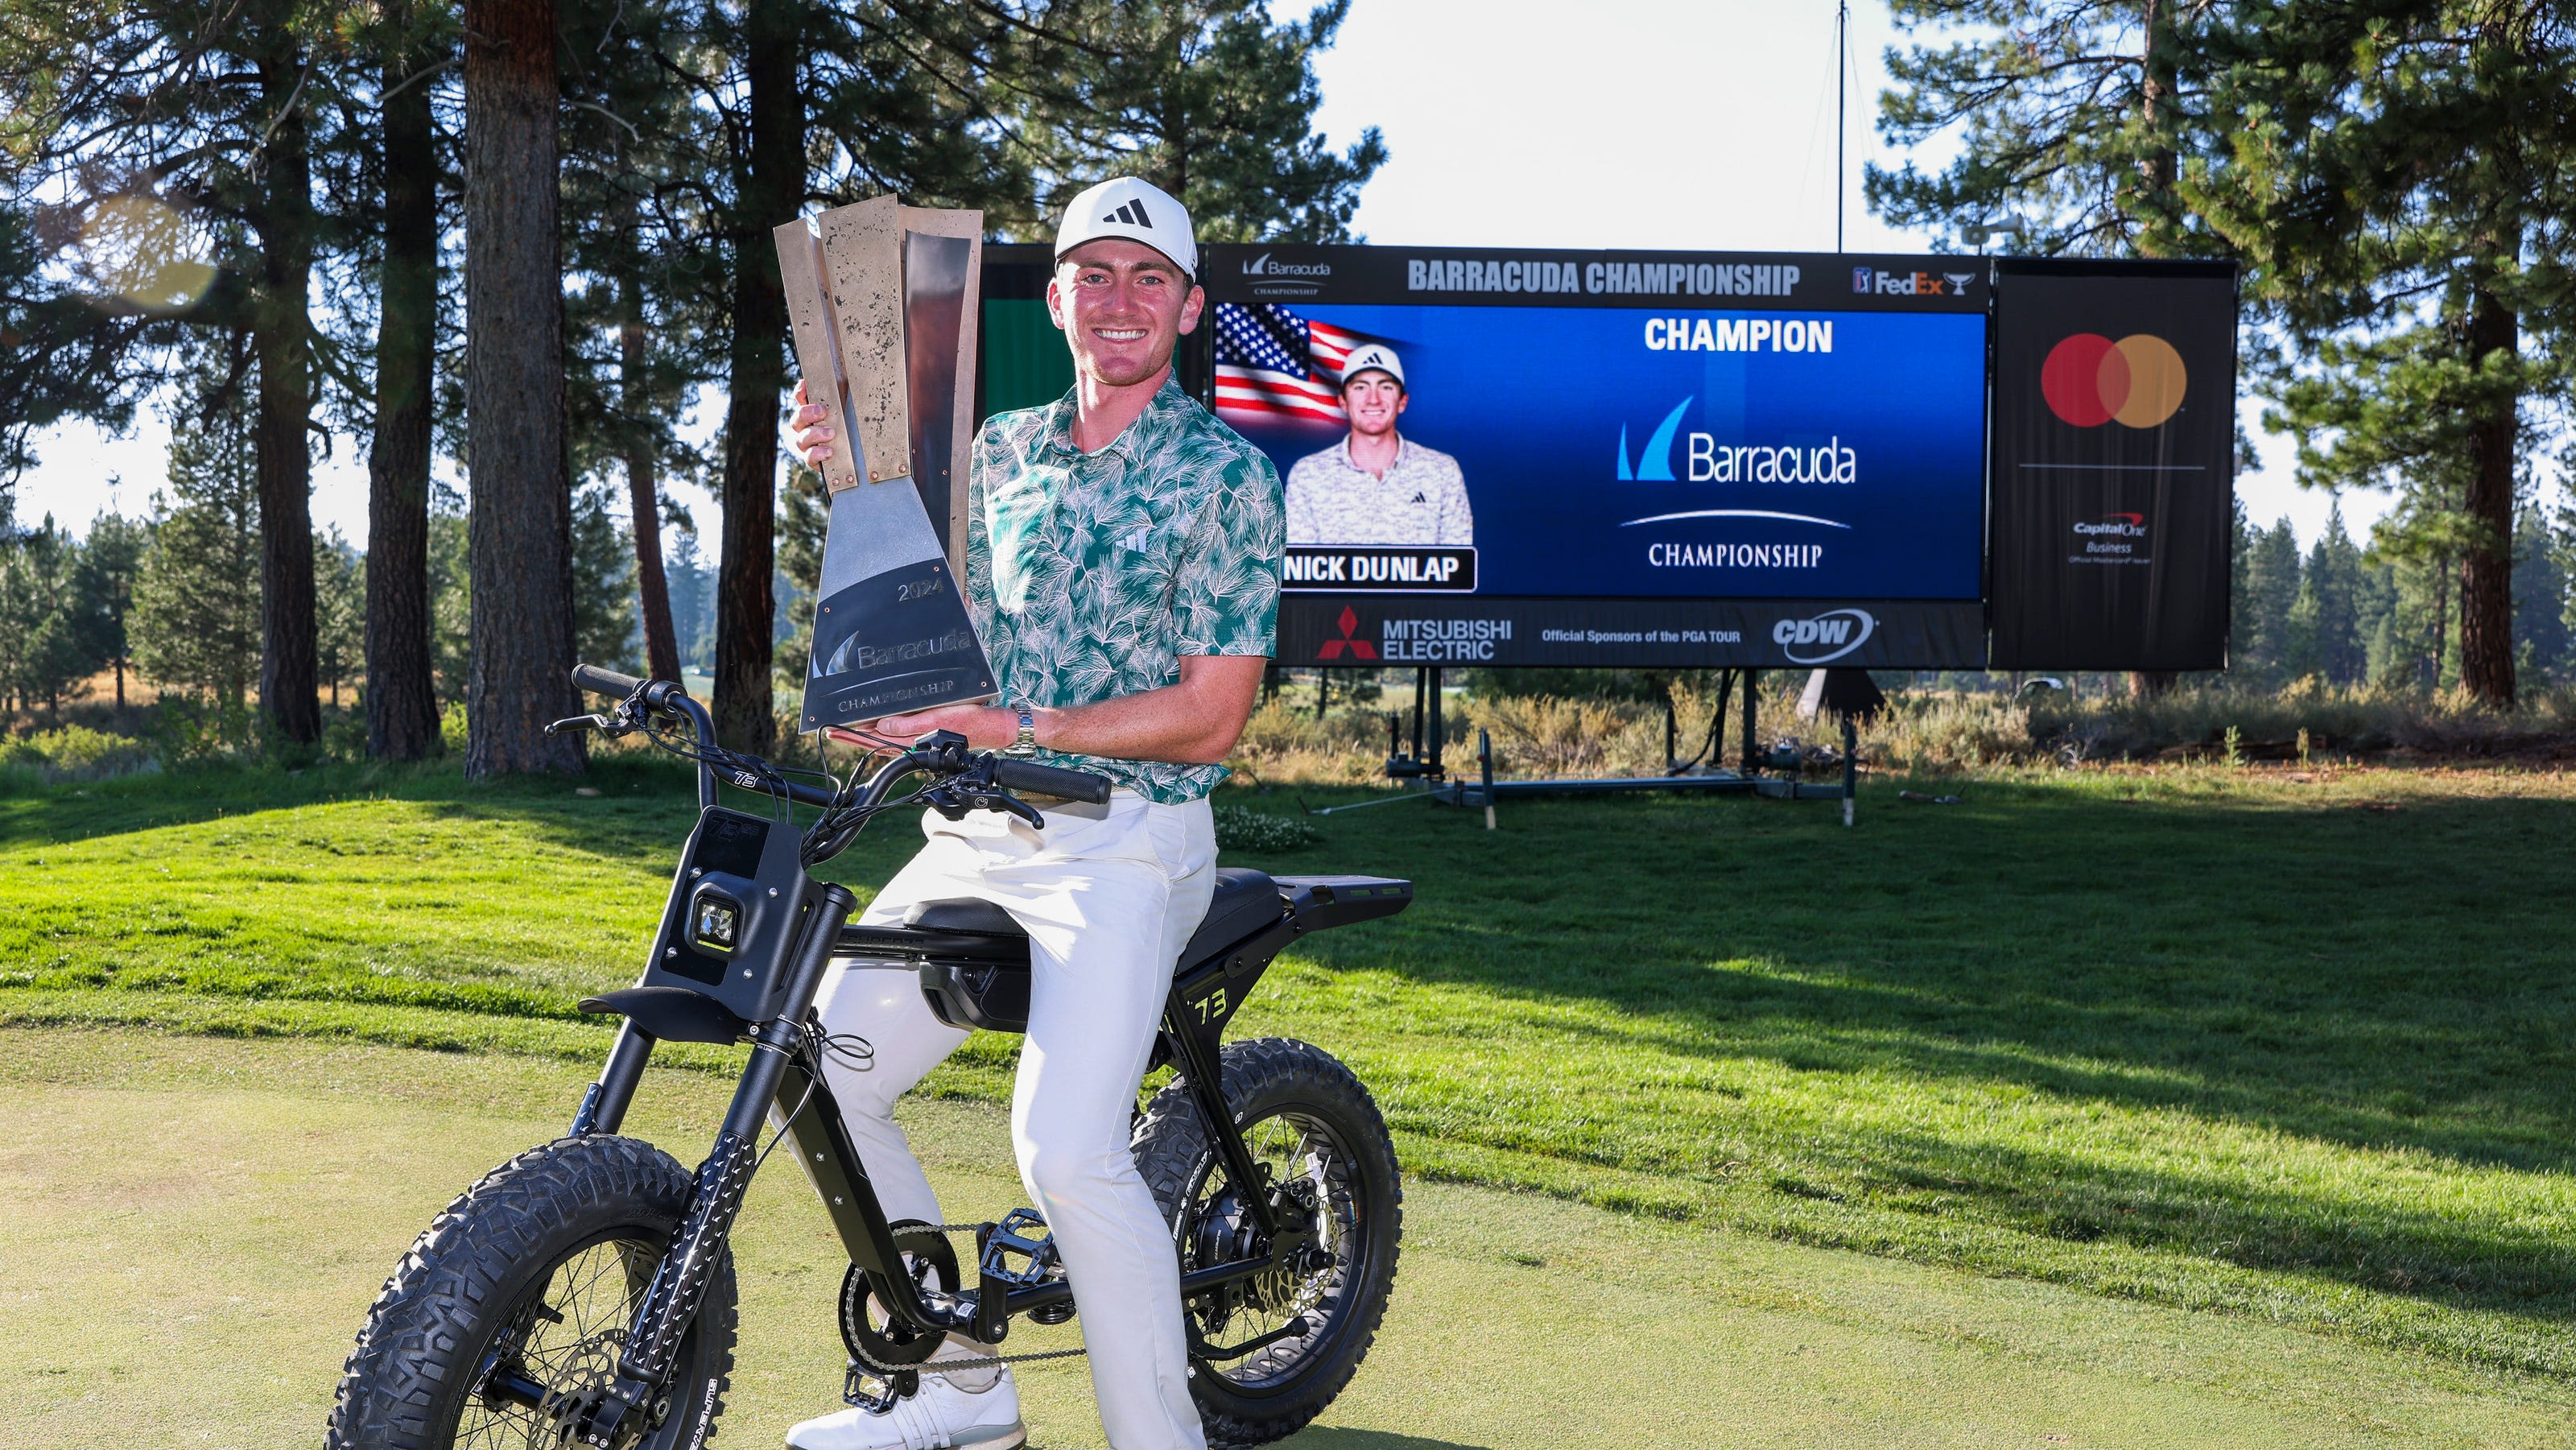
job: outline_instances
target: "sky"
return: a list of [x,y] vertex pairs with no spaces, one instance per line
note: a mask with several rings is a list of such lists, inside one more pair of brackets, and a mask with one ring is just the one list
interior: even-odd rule
[[[1358,0],[1335,48],[1319,57],[1320,130],[1340,147],[1377,125],[1392,157],[1363,191],[1354,227],[1368,241],[1394,244],[1834,251],[1837,190],[1844,200],[1844,246],[1853,251],[1953,250],[1948,239],[1894,231],[1865,212],[1858,180],[1865,160],[1897,165],[1904,157],[1879,143],[1872,122],[1894,31],[1883,3],[1851,6],[1846,167],[1836,178],[1834,5],[1827,0],[1550,0]],[[53,516],[78,530],[103,507],[139,512],[163,478],[168,433],[148,411],[127,438],[74,424],[39,441],[40,466],[20,482],[19,517]],[[2262,459],[2236,486],[2256,522],[2287,516],[2303,542],[2314,542],[2331,500],[2293,484],[2290,441],[2261,431],[2257,401],[2240,409]],[[340,438],[315,467],[314,520],[364,546],[367,489],[363,440]],[[2388,507],[2383,494],[2347,494],[2343,512],[2358,535]],[[705,493],[678,489],[708,539],[720,513]],[[1277,17],[1304,15],[1306,0],[1273,0]],[[1938,166],[1944,150],[1918,151],[1918,165]],[[716,410],[700,409],[699,427],[712,428]]]

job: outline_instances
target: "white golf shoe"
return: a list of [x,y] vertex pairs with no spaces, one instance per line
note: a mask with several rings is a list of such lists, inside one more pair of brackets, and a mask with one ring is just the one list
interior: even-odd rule
[[[1007,1366],[937,1374],[925,1366],[918,1392],[877,1415],[855,1407],[794,1425],[785,1436],[788,1450],[1016,1450],[1027,1440],[1015,1385]],[[990,1354],[982,1345],[965,1346],[951,1341],[931,1362]]]

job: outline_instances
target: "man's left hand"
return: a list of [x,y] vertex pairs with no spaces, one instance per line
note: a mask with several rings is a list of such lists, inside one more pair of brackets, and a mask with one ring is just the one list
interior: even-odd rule
[[949,730],[965,736],[971,748],[979,750],[1002,750],[1016,743],[1018,736],[1018,716],[1014,710],[978,705],[953,705],[883,718],[870,727],[880,735],[907,741],[932,731]]

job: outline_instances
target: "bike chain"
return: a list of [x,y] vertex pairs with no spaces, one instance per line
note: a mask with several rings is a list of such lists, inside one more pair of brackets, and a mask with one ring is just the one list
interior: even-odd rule
[[[1076,1348],[1017,1355],[943,1359],[906,1366],[893,1366],[880,1363],[846,1344],[861,1365],[881,1379],[908,1370],[923,1373],[944,1373],[1006,1367],[1015,1363],[1027,1363],[1083,1356],[1088,1349]],[[908,1227],[905,1232],[930,1232],[942,1235],[963,1234],[972,1235],[980,1230],[981,1224],[958,1223],[954,1224],[919,1224]]]

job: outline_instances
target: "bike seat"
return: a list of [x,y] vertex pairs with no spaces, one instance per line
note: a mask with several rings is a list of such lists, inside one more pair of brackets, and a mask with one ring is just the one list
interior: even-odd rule
[[908,928],[1001,936],[1025,936],[1025,930],[1003,907],[981,898],[956,898],[916,902],[906,912],[902,923]]
[[1285,903],[1274,880],[1261,871],[1245,868],[1218,868],[1215,892],[1205,916],[1179,955],[1178,964],[1184,970],[1277,920],[1285,912]]
[[[1275,882],[1263,872],[1246,868],[1219,868],[1210,906],[1179,957],[1179,964],[1185,967],[1263,928],[1282,914],[1285,905]],[[979,898],[954,898],[917,902],[906,911],[903,922],[907,928],[991,936],[1025,936],[1023,928],[1003,907]]]

